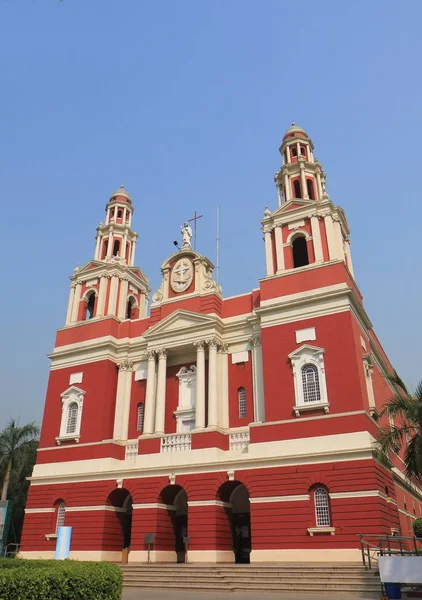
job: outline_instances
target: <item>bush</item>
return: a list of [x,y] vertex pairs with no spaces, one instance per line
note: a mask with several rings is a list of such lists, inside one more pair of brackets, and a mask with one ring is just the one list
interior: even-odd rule
[[422,518],[417,518],[413,523],[413,531],[415,536],[418,537],[422,538]]
[[116,565],[108,563],[68,561],[9,559],[0,559],[0,600],[120,600],[122,591],[122,576],[120,568]]

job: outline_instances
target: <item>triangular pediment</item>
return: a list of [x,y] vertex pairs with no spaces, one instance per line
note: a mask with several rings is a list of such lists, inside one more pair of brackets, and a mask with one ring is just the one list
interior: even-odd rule
[[64,391],[61,395],[62,398],[68,396],[73,395],[71,394],[78,395],[85,395],[85,391],[73,385],[71,385],[68,389]]
[[184,310],[178,310],[163,319],[158,323],[147,330],[144,334],[145,338],[155,337],[162,334],[178,333],[194,329],[198,329],[216,326],[217,319],[216,316],[200,314]]
[[304,344],[288,355],[290,359],[299,357],[306,354],[307,355],[320,355],[324,353],[326,351],[322,348],[318,347],[307,344]]
[[293,199],[282,205],[273,212],[271,216],[273,217],[287,213],[292,211],[310,207],[316,208],[316,200],[298,199]]

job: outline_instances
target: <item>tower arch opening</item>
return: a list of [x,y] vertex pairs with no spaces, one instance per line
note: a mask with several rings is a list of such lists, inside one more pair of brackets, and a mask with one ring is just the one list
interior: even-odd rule
[[309,198],[310,199],[315,200],[315,196],[314,189],[313,181],[311,179],[307,179],[307,190]]
[[88,320],[93,318],[94,317],[95,307],[95,303],[96,295],[94,291],[92,291],[88,294],[87,298],[86,307],[85,320]]
[[302,197],[300,181],[297,179],[293,181],[294,192],[295,198],[300,198]]
[[175,551],[177,563],[182,563],[186,562],[186,547],[185,540],[188,535],[188,497],[184,488],[178,485],[167,485],[161,492],[158,501],[167,506],[167,510],[163,512],[161,518],[165,521],[160,528],[164,532],[165,538],[159,541],[167,549]]
[[301,235],[293,239],[292,243],[293,263],[294,268],[305,266],[309,264],[309,259],[306,238]]
[[132,521],[133,505],[132,500],[132,496],[128,490],[124,488],[120,488],[112,491],[108,496],[105,505],[119,509],[114,511],[108,509],[105,513],[103,532],[103,548],[110,551],[120,552],[124,549],[130,548],[131,541]]
[[118,256],[120,251],[120,240],[115,240],[113,246],[113,256]]

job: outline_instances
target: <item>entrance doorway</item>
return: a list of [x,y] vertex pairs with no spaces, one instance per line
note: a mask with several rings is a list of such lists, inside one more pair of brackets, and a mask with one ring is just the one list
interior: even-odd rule
[[169,507],[168,514],[171,521],[174,540],[174,549],[176,553],[177,563],[182,563],[186,562],[186,545],[185,541],[188,535],[188,500],[186,492],[181,486],[175,485],[168,485],[161,493],[161,502]]
[[246,564],[250,563],[251,541],[251,527],[250,510],[249,493],[247,488],[243,483],[236,481],[224,483],[219,490],[219,497],[226,505],[225,509],[228,519],[228,524],[231,529],[232,541],[235,558],[235,563]]
[[121,551],[130,547],[132,526],[132,514],[133,510],[132,503],[132,496],[128,490],[123,488],[114,490],[109,494],[106,504],[115,508],[116,510],[106,512],[104,528],[104,549],[110,550]]

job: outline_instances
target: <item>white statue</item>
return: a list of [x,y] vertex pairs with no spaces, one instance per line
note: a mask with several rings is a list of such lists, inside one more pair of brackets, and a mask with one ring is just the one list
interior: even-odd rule
[[185,222],[183,226],[180,231],[181,231],[182,235],[182,247],[190,247],[191,245],[192,234],[192,230],[188,222]]

